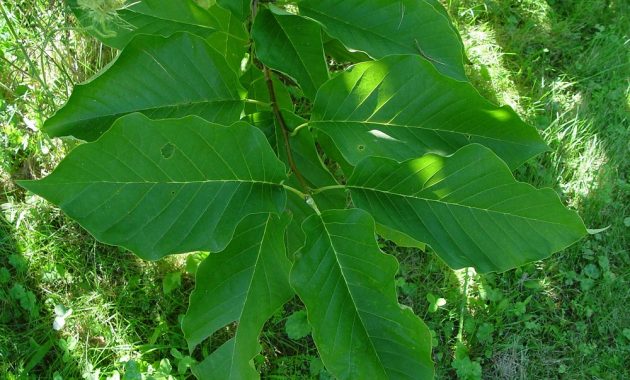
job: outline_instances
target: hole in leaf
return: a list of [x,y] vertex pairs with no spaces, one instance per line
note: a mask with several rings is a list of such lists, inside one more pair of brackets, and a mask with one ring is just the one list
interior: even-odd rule
[[365,146],[363,145],[358,145],[357,148],[360,152],[361,151],[365,150]]
[[164,159],[168,159],[172,157],[173,153],[174,153],[175,147],[173,144],[169,143],[166,143],[161,149],[161,154]]

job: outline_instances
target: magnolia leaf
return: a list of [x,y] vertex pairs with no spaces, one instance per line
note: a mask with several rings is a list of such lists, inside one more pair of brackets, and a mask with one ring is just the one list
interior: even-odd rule
[[237,74],[241,74],[241,63],[245,57],[248,49],[249,40],[249,36],[241,20],[231,13],[224,10],[217,6],[217,10],[221,10],[215,14],[221,15],[219,21],[219,25],[216,32],[206,38],[208,44],[221,53],[225,58],[229,65]]
[[146,259],[155,260],[168,254],[198,251],[221,251],[229,242],[236,227],[243,217],[256,213],[280,212],[285,208],[286,194],[280,183],[286,178],[284,165],[277,159],[262,133],[252,126],[241,124],[226,127],[209,123],[197,117],[154,121],[140,114],[132,114],[121,119],[96,142],[80,145],[67,156],[51,175],[39,181],[22,181],[22,186],[54,203],[102,242],[125,247]]
[[77,138],[90,141],[97,139],[117,118],[133,112],[140,112],[152,118],[170,118],[197,115],[209,121],[228,125],[239,119],[243,106],[239,92],[243,91],[233,70],[229,68],[223,56],[211,47],[200,37],[185,33],[180,33],[168,38],[142,35],[134,39],[107,70],[87,83],[76,86],[67,104],[44,124],[45,132],[54,137],[71,135]]
[[107,45],[115,48],[122,49],[136,36],[141,34],[156,35],[167,37],[177,32],[186,31],[206,38],[217,30],[221,30],[222,19],[230,13],[214,5],[210,10],[200,6],[193,0],[166,1],[160,0],[137,0],[125,5],[117,5],[115,1],[108,1],[109,6],[100,1],[86,1],[68,0],[68,3],[79,21],[85,30]]
[[289,272],[291,265],[285,254],[284,239],[284,231],[288,222],[286,215],[281,219],[273,215],[253,215],[244,219],[235,232],[234,238],[223,252],[210,254],[199,267],[196,277],[196,287],[191,295],[189,308],[182,322],[182,328],[191,350],[220,329],[233,322],[237,322],[236,334],[192,370],[199,379],[258,379],[259,375],[253,364],[253,360],[260,350],[258,338],[265,323],[282,305],[291,299],[293,292],[289,284]]
[[321,35],[321,28],[316,22],[299,16],[284,12],[274,7],[272,10],[261,9],[257,16],[252,29],[252,37],[256,45],[257,57],[265,64],[271,68],[282,72],[294,78],[309,99],[314,99],[319,87],[329,79],[329,75],[324,53]]
[[249,16],[251,12],[251,0],[216,0],[218,4],[227,9],[235,15],[242,22],[246,20]]
[[319,21],[325,28],[327,34],[339,40],[348,48],[363,51],[376,59],[395,54],[413,54],[421,56],[433,65],[443,74],[462,81],[467,81],[463,66],[464,58],[463,46],[457,33],[447,18],[429,2],[422,0],[375,0],[371,1],[355,0],[303,0],[299,2],[300,13]]
[[440,257],[452,268],[475,267],[479,272],[504,271],[529,262],[542,259],[582,238],[587,233],[583,223],[576,213],[565,208],[556,193],[550,189],[536,189],[530,185],[516,181],[507,166],[490,150],[478,144],[472,144],[463,148],[448,158],[432,154],[402,163],[383,158],[368,158],[360,163],[348,181],[348,187],[355,205],[370,212],[378,223],[431,246]]
[[396,259],[381,252],[376,242],[374,221],[366,212],[357,209],[349,210],[330,210],[308,218],[303,225],[307,241],[295,263],[291,273],[291,284],[306,306],[314,340],[326,368],[338,379],[427,379],[433,377],[433,364],[431,360],[431,337],[427,327],[409,308],[401,306],[397,300],[394,277],[399,268]]
[[350,71],[342,74],[328,82],[320,90],[314,105],[310,126],[329,136],[347,161],[354,166],[365,157],[378,156],[401,161],[418,157],[426,153],[450,154],[470,143],[480,143],[490,148],[514,169],[528,159],[546,150],[547,146],[534,128],[523,122],[510,107],[498,107],[486,100],[468,83],[459,82],[441,75],[429,64],[416,56],[389,56],[379,61],[358,64]]

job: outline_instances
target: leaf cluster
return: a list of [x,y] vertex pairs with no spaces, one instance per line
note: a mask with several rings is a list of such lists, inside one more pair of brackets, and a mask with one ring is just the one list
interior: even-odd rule
[[[479,272],[504,271],[548,256],[581,238],[586,231],[578,215],[564,207],[555,192],[517,182],[510,171],[547,148],[535,129],[522,121],[510,107],[499,107],[484,99],[466,79],[461,39],[440,4],[435,0],[409,1],[307,0],[277,3],[237,0],[163,2],[143,0],[108,9],[105,17],[94,17],[95,1],[70,2],[79,20],[101,41],[122,51],[115,61],[89,82],[76,86],[67,104],[45,123],[45,132],[54,137],[70,136],[87,142],[74,149],[47,178],[20,184],[55,204],[102,242],[127,248],[143,258],[155,261],[167,255],[197,251],[211,252],[196,271],[196,284],[182,327],[191,351],[236,321],[235,334],[193,369],[203,379],[246,379],[259,377],[253,360],[260,351],[259,336],[266,321],[296,294],[306,306],[311,333],[327,370],[339,379],[432,378],[430,331],[411,309],[398,304],[395,281],[398,262],[378,249],[377,234],[402,246],[431,249],[452,268],[475,267]],[[339,72],[330,69],[337,66],[349,67]]]

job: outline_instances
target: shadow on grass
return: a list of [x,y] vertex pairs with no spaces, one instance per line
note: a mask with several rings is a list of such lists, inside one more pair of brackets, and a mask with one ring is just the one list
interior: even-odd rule
[[[56,360],[59,338],[52,328],[53,316],[51,312],[45,308],[42,302],[42,294],[37,291],[39,284],[36,279],[28,275],[29,265],[22,253],[14,234],[14,228],[0,212],[0,371],[6,379],[21,378],[38,373],[38,369],[44,368]],[[74,362],[66,362],[65,366],[68,371],[80,373]]]
[[[50,214],[38,209],[35,215],[26,215],[22,223],[28,223],[31,218],[37,220],[16,230],[4,217],[0,215],[0,267],[9,268],[11,277],[9,283],[0,285],[0,373],[6,373],[17,378],[32,376],[51,379],[56,371],[64,378],[80,378],[90,368],[109,376],[116,370],[122,371],[124,357],[135,358],[151,364],[170,357],[170,349],[175,348],[185,353],[186,346],[179,325],[179,315],[185,312],[191,281],[184,277],[182,286],[166,296],[162,289],[162,279],[166,273],[176,270],[172,262],[146,263],[124,250],[99,244],[78,226],[48,207],[44,207]],[[61,332],[53,330],[54,309],[58,304],[73,310]],[[24,289],[24,295],[14,289],[16,284]]]
[[[482,359],[485,376],[496,378],[547,378],[571,374],[577,378],[592,376],[600,378],[629,375],[622,359],[630,352],[629,339],[623,336],[623,327],[630,325],[630,316],[624,308],[630,300],[627,290],[630,270],[627,229],[623,219],[630,214],[629,153],[630,129],[627,95],[630,60],[627,51],[628,32],[630,28],[630,3],[605,1],[525,1],[454,1],[451,11],[459,15],[463,29],[488,28],[501,51],[502,66],[525,111],[525,119],[538,128],[551,146],[552,152],[531,161],[517,172],[517,177],[538,186],[552,187],[581,214],[588,228],[602,228],[610,226],[608,230],[589,237],[549,259],[500,275],[477,275],[478,284],[472,289],[473,303],[469,306],[477,320],[491,325],[494,332],[489,338],[476,325],[465,330],[474,356]],[[470,77],[486,97],[499,103],[500,91],[485,84],[491,75],[484,66]],[[505,363],[499,355],[510,351],[516,345],[518,351]]]

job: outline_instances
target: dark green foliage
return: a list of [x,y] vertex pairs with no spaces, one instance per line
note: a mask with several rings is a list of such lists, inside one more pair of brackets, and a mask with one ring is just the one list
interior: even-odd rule
[[[200,250],[212,251],[196,271],[197,285],[182,325],[191,351],[208,339],[222,339],[192,371],[200,378],[244,379],[258,377],[259,336],[266,320],[296,293],[305,305],[313,339],[327,370],[339,379],[424,378],[433,376],[430,329],[411,310],[398,303],[396,287],[397,260],[379,250],[376,233],[405,246],[430,247],[452,267],[472,266],[481,272],[503,271],[546,257],[580,239],[586,231],[578,215],[566,209],[551,189],[538,190],[515,180],[510,171],[547,148],[534,128],[521,121],[513,110],[485,101],[466,80],[461,40],[437,2],[381,0],[363,8],[350,1],[303,1],[278,7],[257,2],[223,1],[213,4],[189,0],[161,7],[154,1],[145,0],[118,7],[98,16],[86,1],[75,4],[75,11],[97,38],[123,52],[103,73],[77,88],[67,104],[45,123],[45,131],[54,136],[72,136],[88,141],[71,152],[55,171],[40,181],[20,181],[21,185],[54,203],[102,242],[129,248],[143,258],[154,260],[170,254]],[[331,56],[367,60],[329,78],[327,46],[335,46]],[[465,376],[478,373],[478,364],[462,354],[453,365]],[[28,292],[18,288],[10,293],[30,308]],[[487,325],[476,334],[480,341],[491,340],[492,328]],[[163,292],[170,293],[179,286],[167,277]],[[171,372],[170,362],[160,362],[160,372]],[[193,364],[180,354],[180,363]]]

